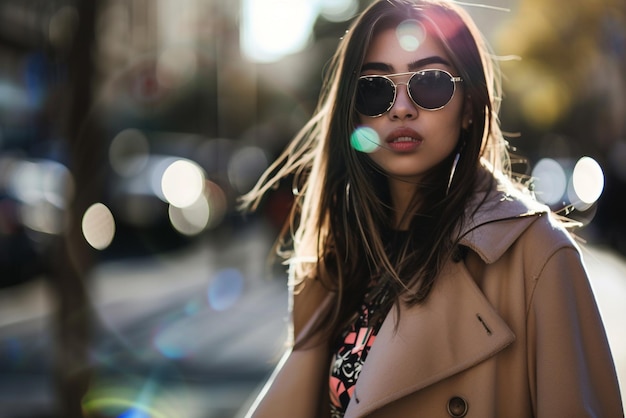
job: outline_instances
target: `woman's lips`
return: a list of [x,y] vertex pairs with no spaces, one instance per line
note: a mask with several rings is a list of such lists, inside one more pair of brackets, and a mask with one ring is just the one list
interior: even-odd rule
[[387,148],[399,152],[407,152],[415,150],[423,142],[423,138],[414,130],[409,128],[400,128],[393,131],[387,136],[386,141]]

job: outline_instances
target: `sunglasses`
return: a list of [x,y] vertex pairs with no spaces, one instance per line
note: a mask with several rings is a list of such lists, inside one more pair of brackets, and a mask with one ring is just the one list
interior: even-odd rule
[[[415,72],[410,72],[385,75],[370,75],[362,76],[358,79],[355,105],[357,112],[370,117],[380,117],[391,109],[396,99],[398,85],[406,85],[409,96],[414,104],[422,109],[432,111],[439,110],[448,104],[453,97],[456,90],[456,83],[463,82],[462,78],[453,76],[448,71],[437,69],[426,69]],[[411,75],[406,83],[394,83],[390,77],[402,76]]]

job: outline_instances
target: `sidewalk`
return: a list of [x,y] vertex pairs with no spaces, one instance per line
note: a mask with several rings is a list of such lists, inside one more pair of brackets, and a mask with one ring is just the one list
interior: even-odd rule
[[626,408],[626,299],[626,260],[613,250],[593,247],[583,247],[583,257],[588,269],[591,283],[606,330],[610,345],[612,350],[620,384],[623,404]]

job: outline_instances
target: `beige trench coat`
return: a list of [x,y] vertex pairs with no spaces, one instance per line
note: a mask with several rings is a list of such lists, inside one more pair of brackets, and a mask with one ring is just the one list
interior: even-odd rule
[[[624,417],[614,365],[603,326],[578,248],[568,234],[555,223],[545,208],[509,192],[492,192],[488,201],[471,220],[462,244],[473,250],[465,262],[451,262],[445,266],[426,302],[414,307],[401,307],[398,329],[394,328],[396,314],[393,308],[382,326],[362,369],[345,417],[435,418],[442,417],[510,418],[606,417]],[[310,349],[287,352],[247,416],[256,418],[303,418],[328,416],[328,375],[330,359],[323,344]],[[308,294],[295,297],[293,308],[296,336],[322,300],[331,298],[312,286]]]

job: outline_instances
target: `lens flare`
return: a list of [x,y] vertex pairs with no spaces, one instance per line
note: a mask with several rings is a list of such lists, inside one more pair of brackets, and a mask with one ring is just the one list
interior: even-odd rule
[[178,405],[170,405],[171,399],[167,393],[160,389],[158,381],[151,378],[146,380],[138,381],[134,384],[98,384],[90,389],[83,399],[82,408],[86,418],[104,417],[129,418],[172,418],[179,415],[176,411]]
[[102,417],[101,411],[110,416],[111,413],[115,414],[120,411],[119,415],[114,415],[118,418],[137,418],[141,417],[158,418],[171,418],[175,416],[168,413],[164,413],[148,406],[142,405],[138,405],[135,401],[122,398],[97,398],[83,403],[82,407],[88,417]]
[[155,329],[152,338],[152,342],[155,349],[167,359],[182,359],[190,357],[198,350],[198,346],[202,342],[197,338],[188,338],[198,326],[198,314],[203,307],[197,300],[193,302],[194,306],[186,305],[179,310],[173,312],[161,321]]
[[231,307],[238,301],[242,294],[244,286],[244,279],[239,270],[232,268],[227,268],[217,272],[210,285],[208,291],[208,300],[211,307],[218,311],[223,311],[228,309]]
[[199,313],[202,306],[202,303],[198,300],[192,300],[188,302],[187,302],[184,307],[184,313],[188,316],[193,316]]
[[188,347],[184,346],[184,343],[175,339],[171,338],[170,333],[165,332],[158,334],[154,341],[154,344],[157,350],[165,357],[169,359],[181,359],[185,357],[189,354],[187,350]]
[[399,24],[396,30],[396,35],[401,47],[405,50],[411,52],[417,50],[424,41],[426,36],[423,26],[417,20],[406,20]]
[[350,141],[352,147],[356,150],[361,152],[370,153],[376,150],[380,145],[380,139],[377,133],[374,129],[367,127],[360,127],[355,130],[351,136]]
[[131,408],[117,416],[117,418],[151,418],[151,417],[146,411],[135,408]]
[[125,368],[120,375],[110,375],[95,373],[90,383],[89,389],[83,397],[81,402],[82,410],[85,418],[118,418],[122,417],[127,418],[171,418],[189,416],[188,409],[192,401],[183,386],[176,385],[172,388],[171,383],[177,381],[168,369],[167,374],[167,381],[163,381],[163,369],[159,365],[146,373]]
[[577,197],[585,204],[592,204],[596,202],[602,194],[604,187],[604,175],[601,167],[592,157],[582,157],[575,165],[572,177],[573,188]]
[[555,160],[548,158],[544,158],[539,161],[532,170],[532,176],[534,180],[535,192],[538,200],[548,205],[556,204],[562,198],[566,191],[567,185],[567,177],[565,172],[561,165]]

